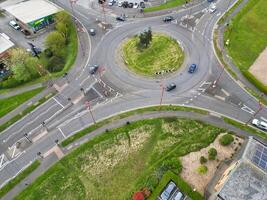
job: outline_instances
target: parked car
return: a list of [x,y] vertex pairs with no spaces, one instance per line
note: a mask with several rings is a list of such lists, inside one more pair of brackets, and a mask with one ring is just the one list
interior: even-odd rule
[[128,8],[128,2],[126,1],[125,0],[122,4],[123,9],[124,8]]
[[209,9],[209,13],[214,13],[216,10],[217,9],[215,4],[213,2],[211,5],[210,3]]
[[176,88],[176,84],[174,83],[169,84],[166,88],[166,91],[170,91]]
[[111,6],[116,2],[113,0],[109,0],[109,1],[108,5]]
[[118,7],[122,7],[123,3],[123,1],[119,1],[118,3]]
[[261,121],[257,119],[253,119],[252,122],[253,125],[263,130],[267,131],[267,123],[263,121]]
[[12,19],[9,23],[10,26],[16,30],[19,30],[21,27],[13,20]]
[[97,71],[99,67],[99,65],[95,65],[97,64],[90,66],[89,67],[89,73],[91,74],[95,74]]
[[188,72],[192,74],[193,73],[196,71],[197,67],[197,65],[195,64],[191,64],[188,70]]
[[164,23],[165,22],[169,22],[175,19],[171,16],[167,16],[163,18]]
[[89,34],[92,36],[96,35],[96,33],[95,29],[91,28],[90,30],[89,28]]
[[117,16],[116,19],[118,21],[124,22],[125,20],[125,18],[121,16]]
[[215,0],[206,0],[210,3],[214,1]]
[[128,8],[133,8],[134,4],[133,3],[129,3],[128,6]]
[[145,7],[145,3],[144,2],[140,2],[140,7],[144,9]]
[[138,3],[134,3],[133,8],[138,8],[139,6],[139,4]]

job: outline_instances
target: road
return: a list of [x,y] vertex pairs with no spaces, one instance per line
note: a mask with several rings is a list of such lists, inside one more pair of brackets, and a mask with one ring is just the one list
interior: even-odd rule
[[[217,4],[217,11],[212,14],[207,12],[208,3],[206,1],[191,8],[183,9],[172,13],[175,19],[172,23],[162,23],[162,16],[130,19],[123,23],[116,22],[114,16],[110,15],[106,16],[108,23],[112,24],[113,28],[103,31],[96,22],[97,14],[79,5],[74,5],[74,15],[78,19],[77,23],[79,27],[83,27],[79,33],[79,52],[75,64],[66,77],[62,77],[53,84],[58,93],[25,117],[1,133],[0,138],[0,187],[38,157],[38,151],[42,156],[59,142],[97,121],[119,113],[138,108],[159,104],[161,96],[161,81],[164,86],[172,82],[177,83],[177,89],[171,92],[164,92],[163,99],[163,104],[168,104],[203,108],[219,115],[231,117],[242,122],[247,122],[259,109],[259,102],[244,90],[222,67],[215,54],[212,41],[214,29],[218,20],[228,8],[228,5],[234,5],[234,0],[227,1],[219,0]],[[126,70],[122,63],[117,49],[123,40],[138,33],[148,27],[151,27],[153,32],[160,32],[165,33],[176,39],[181,45],[185,53],[185,62],[178,72],[153,79],[139,77]],[[88,63],[101,65],[100,72],[94,75],[88,75]],[[199,66],[195,74],[187,74],[187,68],[191,63],[195,63]],[[57,0],[56,3],[66,9],[71,10],[66,0]],[[267,111],[265,106],[257,116],[267,120]],[[98,34],[94,37],[90,37],[86,30],[94,27]],[[94,119],[85,105],[86,100],[90,102],[90,106]]]

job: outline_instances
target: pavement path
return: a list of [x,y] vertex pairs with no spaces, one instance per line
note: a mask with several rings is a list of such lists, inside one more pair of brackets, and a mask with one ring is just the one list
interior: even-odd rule
[[[128,117],[117,120],[111,123],[105,125],[89,133],[83,137],[66,147],[62,149],[62,153],[66,154],[70,153],[74,149],[84,143],[95,138],[95,137],[104,133],[108,130],[114,129],[120,127],[124,125],[128,122],[133,122],[146,119],[161,118],[173,117],[182,118],[188,118],[194,120],[199,120],[206,123],[222,128],[230,132],[235,132],[239,136],[246,138],[253,135],[229,124],[225,123],[223,119],[217,116],[199,114],[199,113],[179,111],[157,111],[159,112],[153,111],[155,112],[147,112],[140,114],[133,115]],[[30,184],[40,175],[56,162],[60,159],[53,153],[41,159],[41,164],[37,170],[36,170],[27,177],[2,198],[2,200],[9,200],[13,198],[20,192],[27,187],[27,184]],[[265,142],[267,141],[262,141]]]

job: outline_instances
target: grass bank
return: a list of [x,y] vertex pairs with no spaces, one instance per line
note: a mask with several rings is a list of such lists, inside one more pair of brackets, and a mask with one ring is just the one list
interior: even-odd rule
[[[145,8],[144,11],[145,12],[151,12],[158,11],[171,8],[179,6],[185,4],[185,0],[168,0],[170,1],[166,1],[166,3],[162,3],[161,5],[150,7]],[[189,3],[190,0],[188,0]]]
[[38,88],[33,90],[22,93],[14,96],[2,99],[0,99],[0,118],[2,117],[13,110],[20,105],[33,97],[42,91],[45,88],[41,87],[43,88]]
[[220,133],[226,131],[219,128],[197,121],[187,119],[167,118],[159,118],[155,119],[150,119],[134,122],[124,126],[99,135],[75,150],[62,159],[43,174],[32,184],[30,185],[15,198],[20,200],[29,199],[36,199],[40,200],[45,199],[107,199],[111,200],[130,199],[134,192],[139,190],[144,187],[148,188],[153,192],[158,185],[165,172],[170,170],[177,175],[181,172],[182,166],[179,157],[208,146]]
[[139,37],[137,36],[129,40],[124,43],[122,48],[123,52],[123,58],[125,63],[130,70],[138,74],[146,76],[156,76],[156,72],[162,72],[167,73],[171,71],[176,71],[182,64],[184,60],[184,54],[182,50],[177,41],[170,37],[166,35],[154,33],[153,35],[151,44],[146,48],[139,48]]
[[64,140],[61,144],[62,147],[65,147],[70,144],[82,137],[99,128],[114,121],[133,115],[151,111],[181,111],[194,112],[202,114],[208,114],[208,112],[204,110],[186,107],[176,106],[152,106],[154,107],[149,107],[135,110],[123,113],[109,118],[98,122],[78,132]]
[[19,174],[14,178],[9,181],[5,186],[0,189],[0,198],[1,198],[5,195],[11,190],[24,179],[29,175],[36,169],[39,167],[40,163],[37,159],[36,161],[35,161],[29,166],[25,169]]
[[267,29],[265,28],[267,25],[267,11],[266,13],[267,5],[267,0],[250,0],[232,20],[226,30],[224,34],[224,39],[225,41],[229,39],[230,43],[227,47],[227,49],[235,64],[249,81],[253,83],[258,89],[267,94],[267,86],[266,86],[256,79],[253,75],[248,72],[249,68],[255,61],[258,57],[261,52],[266,48],[267,44],[267,39],[266,41],[267,33]]
[[0,126],[0,135],[1,133],[1,132],[19,120],[32,111],[47,100],[48,99],[54,95],[55,94],[50,93],[50,94],[42,98],[36,102],[36,103],[29,106],[27,108],[17,115],[16,115],[8,121],[5,123],[1,125]]

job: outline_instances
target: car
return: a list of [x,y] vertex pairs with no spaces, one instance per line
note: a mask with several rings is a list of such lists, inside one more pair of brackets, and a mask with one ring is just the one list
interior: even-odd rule
[[167,16],[163,18],[163,22],[169,22],[175,19],[171,16]]
[[96,35],[96,33],[95,29],[91,28],[90,30],[89,28],[89,34],[92,36]]
[[117,16],[116,19],[118,21],[124,22],[125,20],[125,18],[121,16]]
[[170,197],[172,194],[174,190],[176,190],[177,187],[175,183],[171,181],[169,183],[161,194],[160,197],[160,199],[165,200],[171,199],[170,198]]
[[15,30],[19,30],[21,27],[13,20],[12,19],[9,23],[9,25],[15,29]]
[[212,2],[215,0],[207,0],[207,2],[211,3]]
[[129,3],[128,6],[129,8],[133,8],[134,4],[133,3]]
[[133,8],[138,8],[139,6],[139,4],[138,3],[134,3]]
[[191,64],[188,70],[188,72],[192,74],[193,73],[196,71],[197,67],[197,65],[195,64]]
[[119,1],[118,3],[118,7],[122,7],[123,3],[123,1]]
[[209,13],[214,13],[216,10],[217,9],[215,4],[213,2],[211,5],[210,3],[209,9]]
[[140,2],[140,7],[144,9],[145,7],[145,3],[144,2]]
[[125,0],[122,4],[123,9],[124,8],[128,8],[128,2],[126,1]]
[[110,0],[108,4],[110,6],[111,6],[116,2],[114,0]]
[[170,91],[176,88],[176,84],[174,83],[169,84],[166,88],[166,91]]
[[90,65],[89,68],[89,73],[92,75],[96,73],[99,67],[100,66],[96,64],[94,65]]
[[253,119],[252,122],[253,125],[263,130],[267,131],[267,122],[261,121],[257,119]]

